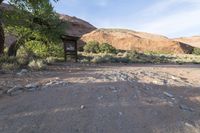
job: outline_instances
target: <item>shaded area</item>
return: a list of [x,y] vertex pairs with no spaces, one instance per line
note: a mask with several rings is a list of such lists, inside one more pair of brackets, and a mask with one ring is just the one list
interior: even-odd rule
[[[7,133],[15,131],[22,133],[36,132],[38,133],[69,132],[73,133],[80,132],[120,132],[132,133],[145,132],[153,133],[157,132],[162,133],[168,132],[175,133],[180,132],[184,133],[200,131],[199,122],[200,118],[199,116],[200,104],[189,100],[190,97],[199,96],[200,92],[199,88],[175,87],[165,87],[165,91],[171,91],[176,98],[177,102],[171,105],[171,99],[163,95],[163,86],[159,86],[150,84],[140,84],[138,83],[127,86],[127,82],[117,82],[115,83],[101,83],[73,84],[66,88],[51,88],[37,92],[24,94],[20,96],[6,98],[1,101],[0,109],[1,109],[0,117],[1,121],[0,124],[0,131],[3,133]],[[191,107],[195,111],[183,110],[178,106],[183,105]],[[157,94],[145,90],[145,86],[151,87]],[[180,95],[184,97],[179,99],[180,93],[185,91],[189,91],[186,95]],[[81,105],[85,105],[85,109],[81,109]],[[117,92],[111,88],[116,87]],[[188,123],[192,127],[186,127]]]

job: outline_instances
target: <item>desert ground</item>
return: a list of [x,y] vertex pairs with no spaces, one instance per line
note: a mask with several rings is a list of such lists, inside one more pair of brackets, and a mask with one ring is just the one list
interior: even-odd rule
[[175,65],[127,64],[76,64],[62,63],[52,65],[47,70],[39,72],[34,72],[23,70],[19,72],[9,73],[0,73],[0,133],[200,133],[200,65]]

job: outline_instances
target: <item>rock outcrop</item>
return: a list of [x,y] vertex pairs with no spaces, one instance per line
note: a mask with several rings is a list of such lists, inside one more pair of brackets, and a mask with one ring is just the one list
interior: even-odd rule
[[68,26],[66,30],[66,34],[69,35],[73,36],[77,36],[79,37],[96,29],[96,27],[95,27],[89,23],[81,19],[74,17],[73,17],[66,15],[60,15],[62,14],[58,15],[61,17],[59,18],[67,22],[68,23],[67,27]]
[[174,39],[175,41],[179,41],[180,42],[185,43],[194,47],[196,47],[200,48],[200,36],[194,36],[192,37],[183,37]]
[[81,41],[85,43],[79,44],[82,45],[87,42],[92,41],[97,41],[101,43],[108,43],[115,47],[115,48],[123,50],[134,50],[144,52],[151,52],[149,51],[155,52],[174,53],[178,54],[187,53],[191,53],[193,49],[193,47],[183,43],[172,40],[164,36],[157,35],[148,33],[132,31],[131,30],[119,29],[98,29],[82,36]]

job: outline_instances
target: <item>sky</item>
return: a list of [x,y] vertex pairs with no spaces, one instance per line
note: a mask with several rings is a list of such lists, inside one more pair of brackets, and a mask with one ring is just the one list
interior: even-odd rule
[[78,17],[87,21],[98,28],[121,28],[152,33],[164,35],[173,38],[185,36],[189,36],[200,35],[200,0],[61,0],[57,3],[53,4],[56,11],[60,13]]

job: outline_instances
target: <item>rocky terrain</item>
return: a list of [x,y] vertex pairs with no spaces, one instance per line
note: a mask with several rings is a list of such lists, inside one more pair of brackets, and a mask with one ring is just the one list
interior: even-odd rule
[[60,19],[65,20],[68,24],[68,26],[66,32],[67,35],[76,36],[80,37],[81,36],[92,31],[96,29],[96,27],[95,27],[89,23],[81,19],[74,17],[73,17],[66,15],[61,15],[60,13],[59,17],[60,15]]
[[194,36],[192,37],[184,37],[173,39],[176,41],[177,41],[191,45],[191,46],[200,48],[200,36]]
[[73,64],[57,64],[50,66],[47,71],[37,72],[32,72],[24,69],[18,72],[2,74],[0,76],[0,133],[31,133],[35,132],[40,133],[53,133],[57,132],[62,133],[75,133],[79,132],[88,133],[100,133],[104,132],[115,133],[200,133],[200,82],[200,72],[199,65],[144,65],[140,64],[126,65],[117,65],[107,64],[101,65]]
[[123,50],[135,50],[143,52],[150,52],[171,53],[191,53],[193,48],[193,47],[187,44],[182,43],[177,41],[174,41],[164,36],[147,33],[121,29],[97,29],[87,34],[83,35],[81,39],[83,42],[96,41],[100,42],[101,43],[108,43],[115,47],[115,48]]

